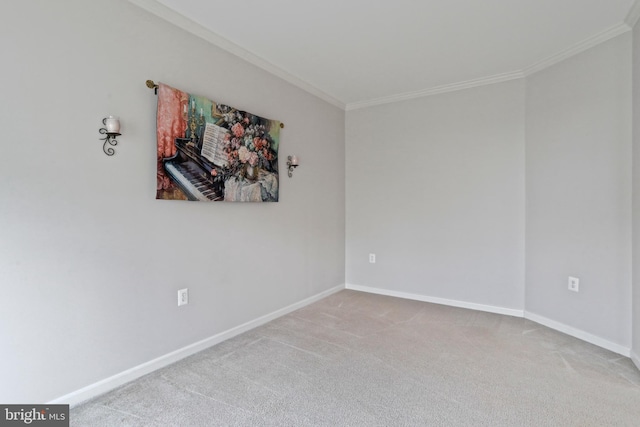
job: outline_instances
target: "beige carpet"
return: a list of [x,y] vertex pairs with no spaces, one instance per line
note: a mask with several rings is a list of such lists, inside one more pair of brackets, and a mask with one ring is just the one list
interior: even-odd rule
[[629,359],[523,319],[345,290],[318,302],[140,379],[71,410],[71,426],[459,426],[640,426],[640,373]]

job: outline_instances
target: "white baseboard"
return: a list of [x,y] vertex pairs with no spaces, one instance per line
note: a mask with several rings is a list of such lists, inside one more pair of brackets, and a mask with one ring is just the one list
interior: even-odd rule
[[630,349],[577,329],[538,315],[520,310],[440,298],[357,285],[348,284],[335,287],[283,308],[172,352],[124,371],[53,400],[48,404],[69,404],[73,406],[92,398],[100,395],[161,368],[222,342],[317,301],[346,288],[353,290],[438,304],[518,317],[524,317],[535,322],[630,358],[640,370],[640,357]]
[[630,348],[626,347],[564,324],[524,310],[511,309],[507,308],[433,297],[418,294],[414,294],[364,286],[350,284],[346,284],[346,289],[348,289],[370,293],[396,297],[469,309],[493,313],[525,318],[550,328],[627,357],[631,357],[635,364],[640,368],[640,359],[635,353],[632,357]]
[[631,353],[631,359],[639,370],[640,370],[640,355],[639,355],[633,351]]
[[350,284],[346,284],[346,289],[401,298],[438,304],[487,312],[512,316],[519,317],[523,317],[523,310],[512,309],[501,307],[460,301],[427,296],[418,294],[414,294],[364,286]]
[[524,316],[527,319],[574,337],[603,348],[627,357],[631,357],[631,349],[591,334],[581,330],[533,313],[525,311]]
[[147,374],[171,364],[233,337],[308,305],[344,289],[343,284],[268,314],[233,328],[154,359],[65,395],[53,400],[48,404],[69,404],[73,406],[92,398],[100,395]]

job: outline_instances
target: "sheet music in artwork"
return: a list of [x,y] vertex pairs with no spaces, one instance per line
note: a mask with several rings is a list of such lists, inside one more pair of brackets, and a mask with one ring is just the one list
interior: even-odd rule
[[228,130],[212,123],[206,123],[203,135],[203,141],[201,153],[202,157],[207,159],[217,166],[222,167],[228,165],[228,157],[224,150],[225,142],[225,136],[228,132]]

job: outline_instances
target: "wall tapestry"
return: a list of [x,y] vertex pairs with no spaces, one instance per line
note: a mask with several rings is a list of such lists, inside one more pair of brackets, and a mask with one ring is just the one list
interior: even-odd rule
[[156,199],[203,201],[266,202],[277,202],[279,185],[278,164],[278,154],[280,122],[263,118],[247,112],[178,90],[159,82],[157,90],[158,99],[157,114],[157,188]]

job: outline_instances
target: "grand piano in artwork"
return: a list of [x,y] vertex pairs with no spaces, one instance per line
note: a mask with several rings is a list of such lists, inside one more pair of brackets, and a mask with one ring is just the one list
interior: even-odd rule
[[164,168],[166,173],[177,185],[183,192],[188,199],[194,201],[220,201],[224,199],[224,183],[216,179],[212,172],[221,169],[202,156],[196,140],[195,141],[189,138],[175,138],[176,154],[171,157],[163,159]]

